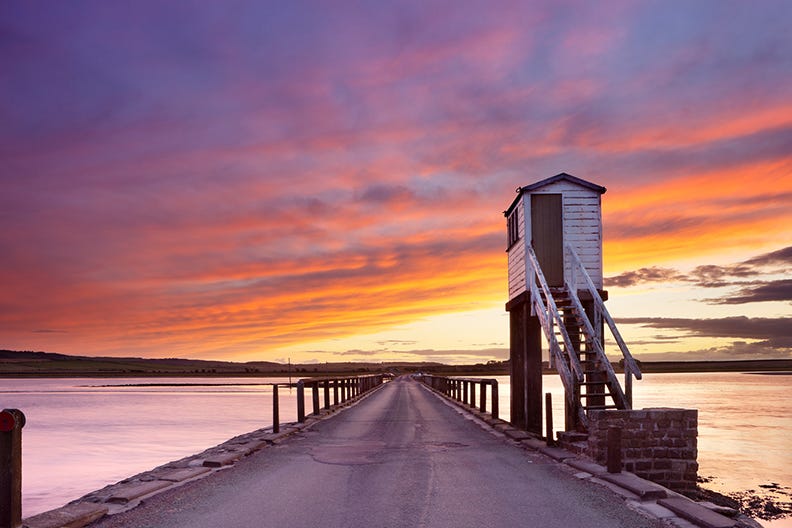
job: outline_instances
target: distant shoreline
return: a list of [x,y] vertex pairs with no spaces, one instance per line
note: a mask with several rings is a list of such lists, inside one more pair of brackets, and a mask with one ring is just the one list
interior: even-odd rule
[[[171,377],[205,379],[233,377],[255,379],[280,378],[290,377],[294,379],[323,376],[350,376],[387,372],[397,375],[418,372],[438,375],[484,377],[508,375],[510,367],[508,361],[491,361],[486,364],[464,365],[450,365],[427,362],[395,362],[391,363],[357,362],[285,364],[264,361],[243,363],[182,359],[159,359],[73,356],[41,352],[23,352],[0,350],[0,378],[95,378],[99,379],[126,378],[164,378]],[[742,372],[764,375],[792,375],[792,359],[771,359],[765,360],[701,361],[637,361],[643,374],[668,373]],[[551,374],[557,372],[544,363],[542,373]],[[613,363],[614,371],[621,372],[619,364]]]

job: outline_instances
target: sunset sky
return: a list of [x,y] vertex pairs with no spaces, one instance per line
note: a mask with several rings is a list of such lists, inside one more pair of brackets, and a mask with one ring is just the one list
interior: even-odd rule
[[8,0],[0,10],[0,348],[94,355],[306,362],[420,360],[466,363],[508,358],[505,210],[518,188],[564,171],[608,188],[603,197],[605,277],[611,311],[638,359],[792,358],[792,8],[792,1],[527,2],[413,1],[349,2]]

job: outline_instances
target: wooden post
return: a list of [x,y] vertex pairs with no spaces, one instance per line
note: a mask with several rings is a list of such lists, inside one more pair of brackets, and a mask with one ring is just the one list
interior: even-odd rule
[[338,405],[339,401],[339,381],[340,380],[337,379],[333,380],[333,403],[334,405]]
[[629,367],[625,364],[624,372],[625,384],[625,396],[630,409],[632,409],[633,403],[633,381],[632,372]]
[[[592,354],[593,350],[587,350],[582,358],[580,353],[582,344],[580,328],[575,317],[575,313],[571,308],[563,309],[563,322],[574,350],[573,353],[578,354],[584,371],[589,370],[593,370],[593,363],[596,357]],[[565,431],[577,431],[581,429],[579,413],[581,398],[581,389],[579,383],[575,380],[573,391],[568,394],[565,390]],[[590,313],[590,308],[586,308],[586,314]],[[593,389],[590,385],[586,390],[589,391]],[[592,402],[587,399],[587,404]],[[586,349],[590,346],[586,344]],[[587,378],[591,374],[586,374]]]
[[[584,300],[582,303],[584,309],[594,330],[599,333],[600,339],[600,345],[604,348],[604,323],[601,317],[598,317],[598,311],[594,300]],[[603,384],[587,386],[586,390],[589,395],[586,399],[586,404],[590,406],[602,406],[606,405],[605,388]],[[586,375],[586,381],[591,382],[607,382],[608,378],[606,372],[595,372]],[[586,353],[586,361],[591,362],[596,361],[596,355],[593,350]]]
[[313,410],[311,414],[318,415],[320,411],[319,392],[319,382],[315,381],[312,384],[312,406]]
[[330,406],[330,385],[329,387],[330,382],[329,380],[325,380],[323,381],[324,397],[324,408],[329,410]]
[[465,404],[469,403],[468,402],[468,382],[466,381],[461,381],[462,389],[462,393],[461,402]]
[[475,408],[476,400],[476,391],[475,387],[476,385],[475,381],[470,381],[470,397],[469,404],[470,406]]
[[525,313],[525,371],[524,375],[525,391],[524,397],[525,405],[525,429],[540,436],[542,429],[542,358],[541,337],[542,331],[540,322],[538,317],[530,315],[530,309],[526,306]]
[[273,429],[273,433],[279,433],[280,428],[279,425],[279,404],[278,385],[273,383]]
[[482,380],[480,384],[480,409],[481,413],[486,412],[486,382]]
[[509,302],[506,308],[509,313],[510,321],[510,400],[511,416],[510,421],[513,426],[519,429],[525,429],[526,424],[525,409],[525,395],[526,327],[526,310],[530,311],[530,295],[522,295],[521,297]]
[[494,419],[498,419],[499,415],[498,390],[498,384],[497,380],[491,380],[492,390],[492,403],[491,405],[492,409],[491,414]]
[[546,443],[549,447],[555,444],[553,436],[553,423],[552,394],[548,392],[545,395],[545,407],[546,429]]
[[22,516],[21,489],[22,451],[21,440],[21,431],[25,424],[25,415],[19,409],[4,409],[0,414],[0,528],[16,528],[21,526]]
[[304,390],[304,383],[302,379],[297,382],[297,418],[299,423],[305,422],[305,413]]
[[616,427],[609,427],[607,439],[607,469],[608,473],[620,473],[622,468],[622,459],[621,446],[622,432],[620,428]]

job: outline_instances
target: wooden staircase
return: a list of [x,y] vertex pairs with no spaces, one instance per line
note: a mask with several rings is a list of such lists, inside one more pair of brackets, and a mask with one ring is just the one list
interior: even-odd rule
[[[576,382],[575,396],[582,410],[587,414],[591,410],[614,409],[624,409],[630,407],[617,380],[615,387],[611,387],[611,380],[608,374],[609,361],[600,356],[594,341],[601,339],[596,335],[592,335],[593,325],[584,311],[578,309],[567,288],[550,288],[560,318],[563,322],[563,327],[553,329],[557,336],[561,336],[563,332],[567,333],[573,346],[571,350],[563,350],[564,356],[574,355],[581,366],[583,380]],[[564,342],[563,337],[558,342]]]
[[[563,287],[549,287],[532,249],[526,249],[533,268],[533,278],[529,281],[532,314],[538,317],[550,350],[551,365],[556,368],[564,384],[567,408],[577,417],[577,429],[584,433],[587,427],[589,411],[610,409],[631,409],[632,376],[641,379],[641,373],[625,344],[591,279],[572,248],[567,246],[567,257],[574,272],[566,279]],[[606,322],[624,357],[626,393],[622,387],[604,350],[603,330]],[[585,309],[577,288],[578,279],[582,279],[586,285],[586,304]]]

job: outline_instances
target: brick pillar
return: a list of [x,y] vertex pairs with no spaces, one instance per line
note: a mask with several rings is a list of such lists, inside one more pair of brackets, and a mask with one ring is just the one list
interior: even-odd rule
[[696,490],[698,465],[697,460],[697,409],[651,408],[640,410],[617,410],[593,411],[589,413],[589,456],[599,463],[604,464],[607,459],[607,436],[609,427],[619,427],[622,431],[622,457],[625,470],[679,492]]

